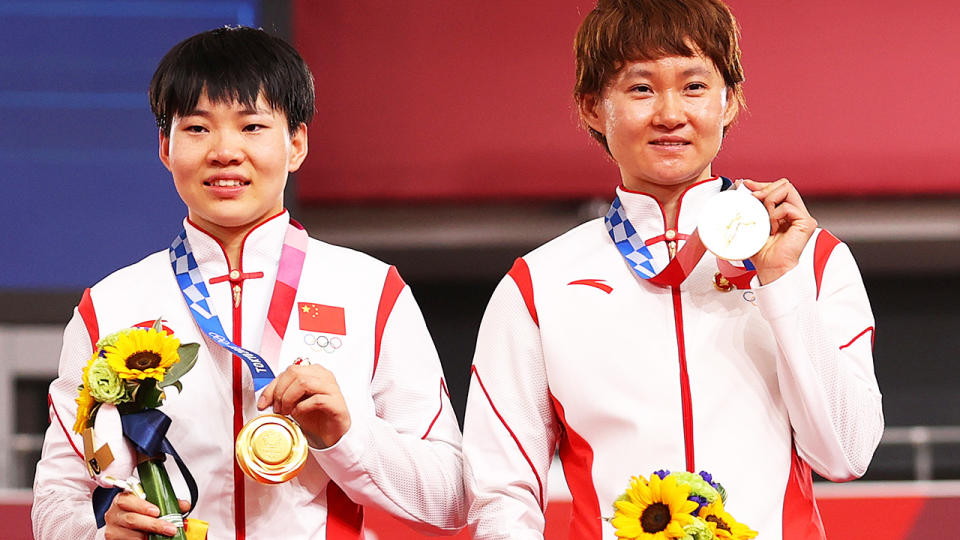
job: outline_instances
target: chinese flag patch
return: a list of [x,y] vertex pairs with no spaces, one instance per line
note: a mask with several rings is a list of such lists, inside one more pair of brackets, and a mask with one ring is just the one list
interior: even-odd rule
[[342,335],[346,335],[345,324],[345,312],[344,308],[313,303],[303,302],[298,302],[299,326],[301,330]]

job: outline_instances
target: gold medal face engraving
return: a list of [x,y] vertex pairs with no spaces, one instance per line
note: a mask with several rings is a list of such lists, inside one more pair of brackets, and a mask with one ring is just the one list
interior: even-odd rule
[[280,427],[272,424],[269,424],[258,427],[251,438],[251,444],[254,455],[262,461],[268,464],[275,465],[282,462],[289,457],[292,446],[292,441],[287,432]]
[[239,432],[236,443],[236,458],[241,469],[248,477],[265,484],[275,484],[285,482],[296,476],[306,463],[307,453],[307,445],[306,440],[299,426],[288,417],[274,414],[266,414],[251,420]]

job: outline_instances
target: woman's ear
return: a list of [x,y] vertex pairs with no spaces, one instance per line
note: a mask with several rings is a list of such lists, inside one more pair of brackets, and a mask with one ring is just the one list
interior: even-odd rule
[[726,108],[723,117],[723,127],[726,128],[735,120],[739,112],[739,100],[736,99],[736,94],[733,88],[728,86],[726,90]]
[[605,135],[605,123],[602,116],[599,111],[602,101],[601,95],[596,94],[583,94],[577,98],[578,109],[581,120],[586,126],[602,135]]
[[163,129],[158,129],[158,152],[160,160],[169,171],[170,169],[170,159],[169,155],[170,145],[170,137],[164,134]]
[[308,132],[306,124],[301,123],[297,129],[290,135],[291,150],[288,162],[288,172],[294,172],[300,168],[308,153]]

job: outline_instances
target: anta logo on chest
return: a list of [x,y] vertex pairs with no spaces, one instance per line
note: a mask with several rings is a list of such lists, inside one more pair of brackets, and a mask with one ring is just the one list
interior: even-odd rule
[[605,280],[601,279],[581,279],[579,280],[572,281],[567,285],[582,285],[595,288],[600,290],[607,294],[609,294],[613,291],[613,287],[605,283]]

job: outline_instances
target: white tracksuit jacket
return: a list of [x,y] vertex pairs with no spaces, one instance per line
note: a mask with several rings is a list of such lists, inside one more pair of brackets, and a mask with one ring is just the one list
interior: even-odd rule
[[[291,315],[279,359],[266,358],[277,375],[300,356],[333,370],[353,421],[349,430],[334,447],[313,450],[303,471],[289,483],[267,486],[246,478],[234,466],[235,432],[257,414],[251,377],[245,364],[201,335],[176,284],[166,249],[114,273],[88,291],[66,330],[58,377],[50,387],[51,418],[36,476],[32,514],[35,536],[40,539],[97,538],[90,496],[94,486],[76,449],[83,449],[80,437],[72,432],[76,411],[75,398],[82,371],[98,336],[160,317],[182,342],[201,343],[199,362],[182,380],[182,394],[169,387],[162,410],[173,419],[168,437],[198,481],[200,496],[192,516],[210,522],[209,539],[361,539],[362,505],[376,505],[422,530],[451,533],[463,525],[465,511],[461,475],[460,432],[450,404],[438,356],[413,296],[393,268],[361,253],[310,239],[296,300],[344,308],[345,336],[301,331],[296,311]],[[245,275],[237,282],[222,279],[229,271],[225,255],[215,239],[185,220],[187,234],[216,310],[227,334],[240,346],[258,351],[289,215],[283,212],[253,230],[244,241],[240,269]],[[180,498],[190,498],[171,459],[167,467]],[[340,339],[340,348],[322,347],[308,343],[319,336]],[[239,303],[232,291],[240,285]]]
[[[873,319],[859,273],[848,248],[824,230],[818,230],[805,248],[798,266],[764,287],[754,278],[751,289],[722,292],[713,285],[718,262],[708,252],[680,287],[661,287],[641,280],[629,268],[609,236],[601,218],[584,224],[520,258],[492,295],[479,332],[464,429],[464,463],[471,529],[478,539],[542,539],[548,467],[558,448],[573,501],[570,539],[614,539],[613,527],[600,518],[613,516],[613,501],[626,490],[631,475],[649,475],[657,469],[708,471],[727,488],[730,514],[759,532],[760,540],[823,538],[822,527],[811,489],[810,468],[832,480],[848,480],[863,475],[883,430],[881,399],[872,365]],[[650,246],[661,269],[670,258],[663,238],[668,232],[660,205],[651,196],[617,190],[628,216],[642,238],[660,240]],[[682,197],[676,233],[691,234],[703,202],[720,190],[721,180],[713,179],[691,186]]]

